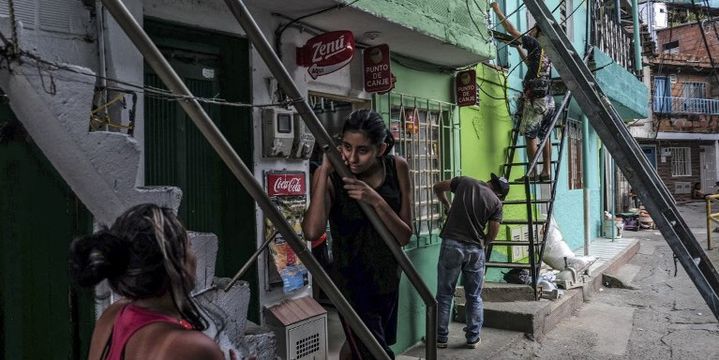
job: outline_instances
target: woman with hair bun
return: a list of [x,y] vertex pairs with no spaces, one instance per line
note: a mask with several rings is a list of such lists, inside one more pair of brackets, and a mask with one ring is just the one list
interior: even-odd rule
[[[386,245],[360,208],[358,203],[362,202],[372,207],[401,247],[408,243],[412,234],[411,221],[411,194],[407,161],[399,156],[388,155],[395,141],[380,115],[372,110],[358,110],[350,114],[343,127],[340,151],[343,159],[356,178],[341,178],[335,171],[325,155],[322,165],[318,167],[313,176],[311,202],[303,222],[303,231],[307,240],[317,239],[324,233],[328,219],[330,224],[333,260],[329,272],[335,283],[371,332],[390,357],[395,358],[389,346],[395,343],[397,327],[397,311],[400,275],[399,265]],[[343,320],[343,325],[347,340],[340,355],[340,359],[369,359],[374,358]]]
[[106,278],[113,291],[125,298],[108,307],[96,323],[90,347],[88,360],[193,359],[224,359],[224,355],[214,341],[202,333],[208,325],[190,296],[195,280],[196,259],[191,251],[187,233],[171,209],[158,207],[152,204],[142,204],[131,208],[121,215],[110,228],[73,241],[70,251],[70,263],[71,275],[77,284],[84,287],[93,287]]

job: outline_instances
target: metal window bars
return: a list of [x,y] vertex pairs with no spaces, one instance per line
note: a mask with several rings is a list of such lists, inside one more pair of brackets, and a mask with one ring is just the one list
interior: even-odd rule
[[440,202],[434,197],[432,186],[443,179],[451,178],[456,172],[456,163],[453,151],[456,137],[459,131],[459,125],[454,122],[454,104],[398,93],[389,93],[375,97],[375,108],[386,117],[396,142],[395,152],[407,160],[410,171],[410,178],[413,191],[413,200],[412,209],[414,222],[413,227],[417,236],[417,247],[421,237],[426,236],[427,241],[433,242],[432,234],[441,227],[442,211]]

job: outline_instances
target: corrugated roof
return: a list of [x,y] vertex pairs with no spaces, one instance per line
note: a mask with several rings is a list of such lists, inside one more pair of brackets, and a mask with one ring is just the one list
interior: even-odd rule
[[320,315],[326,314],[326,310],[311,297],[301,297],[303,298],[285,300],[278,304],[267,309],[267,310],[275,320],[284,326],[286,326]]

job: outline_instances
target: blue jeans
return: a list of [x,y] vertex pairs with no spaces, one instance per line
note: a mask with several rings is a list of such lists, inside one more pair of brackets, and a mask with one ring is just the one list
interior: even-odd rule
[[483,304],[480,295],[483,283],[485,262],[485,253],[483,248],[478,244],[448,239],[443,239],[438,262],[438,282],[436,299],[438,303],[438,341],[446,342],[448,338],[448,327],[453,296],[460,270],[463,276],[466,304],[465,308],[466,320],[465,334],[467,341],[474,342],[479,338],[483,321]]

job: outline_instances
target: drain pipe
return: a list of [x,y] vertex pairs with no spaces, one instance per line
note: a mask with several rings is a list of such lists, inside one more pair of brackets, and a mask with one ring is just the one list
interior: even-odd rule
[[[340,313],[376,359],[390,360],[388,356],[329,277],[322,267],[312,255],[277,208],[272,203],[260,184],[213,122],[187,87],[129,11],[120,0],[102,0],[102,2],[143,56],[147,62],[173,94],[188,97],[185,101],[178,102],[216,152],[278,230],[308,269],[315,277],[321,289],[325,291]],[[334,167],[339,170],[343,164],[339,166]],[[308,107],[307,102],[301,102]],[[335,155],[339,156],[335,149]]]
[[588,173],[589,165],[589,120],[587,116],[583,114],[582,117],[582,138],[583,136],[582,148],[583,158],[582,156],[583,176],[583,198],[584,248],[584,255],[589,256],[589,248],[591,239],[590,224],[590,197],[589,180],[590,178]]
[[[273,50],[271,45],[253,18],[245,4],[240,0],[225,0],[226,4],[244,30],[247,36],[268,67],[282,89],[293,101],[294,106],[307,126],[313,134],[335,169],[341,177],[354,177],[342,160],[330,136],[306,101],[281,61]],[[426,360],[437,360],[437,303],[431,291],[424,282],[412,263],[372,207],[365,203],[359,202],[360,207],[389,249],[403,271],[420,296],[425,306],[426,322],[425,326],[426,334],[425,338]]]
[[632,0],[632,7],[633,29],[634,55],[634,69],[638,75],[640,74],[642,69],[642,51],[640,35],[641,28],[640,26],[639,17],[638,0]]

